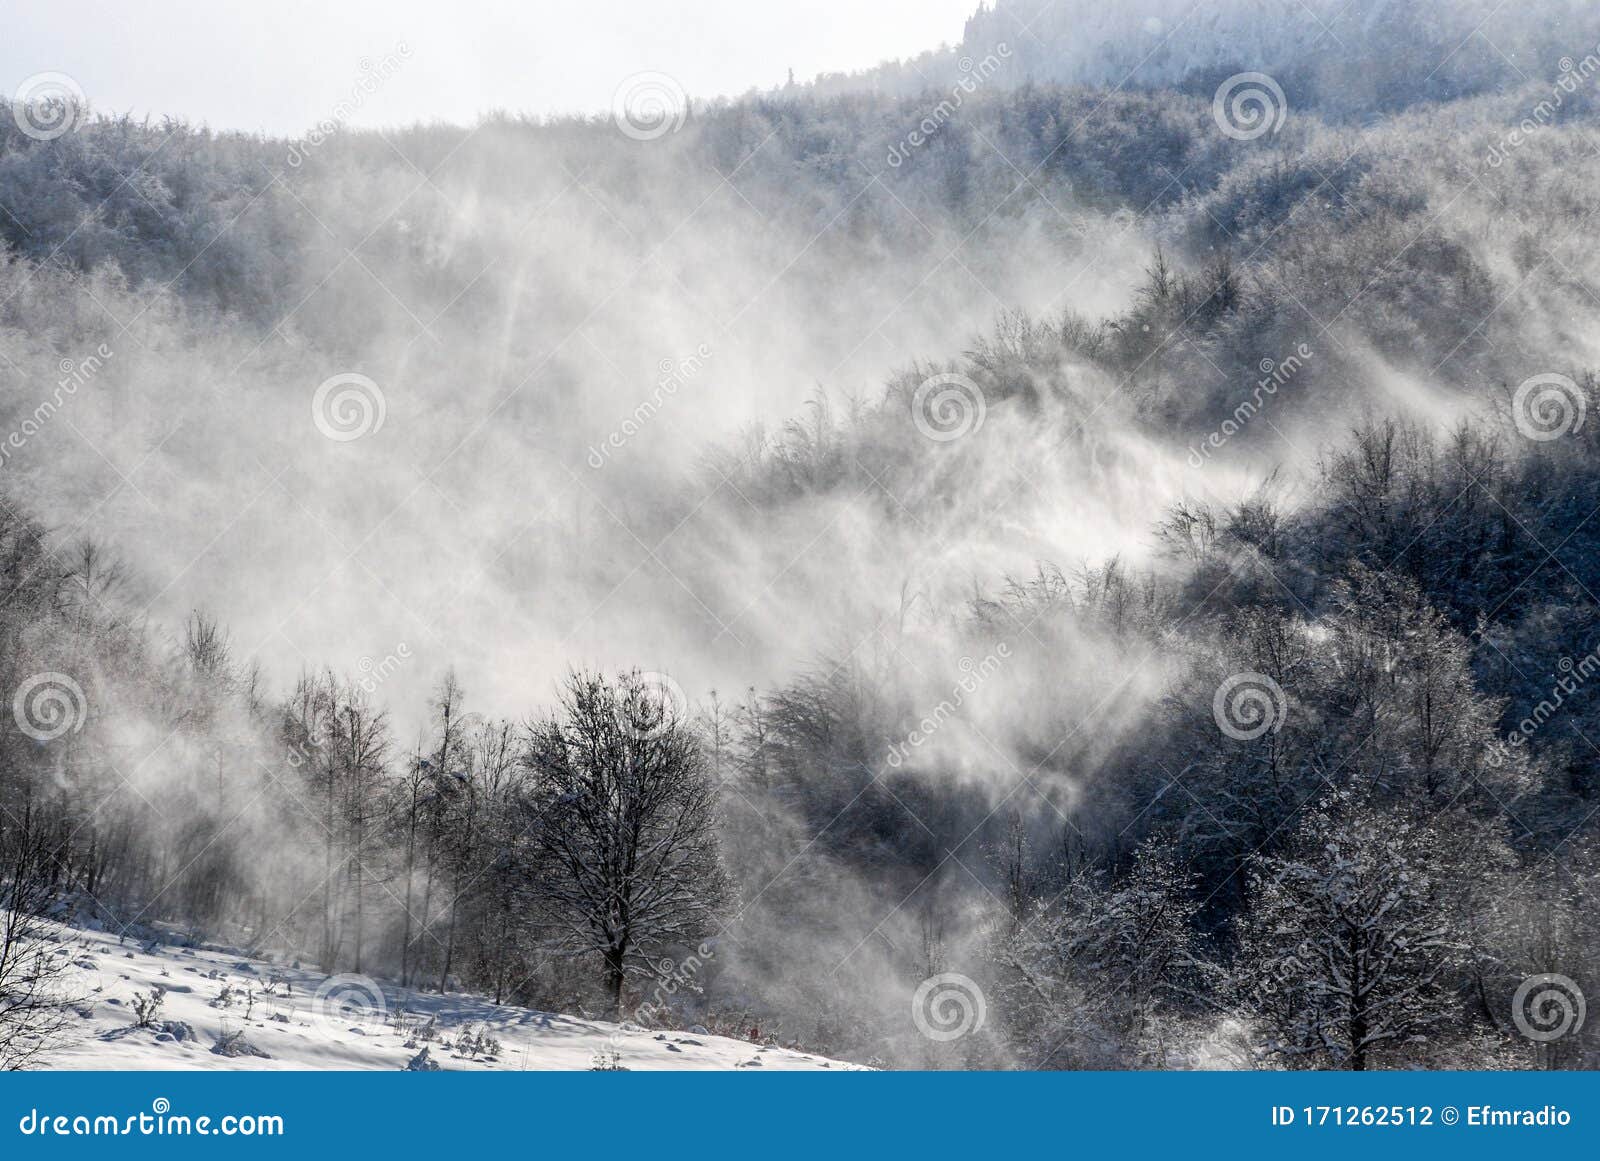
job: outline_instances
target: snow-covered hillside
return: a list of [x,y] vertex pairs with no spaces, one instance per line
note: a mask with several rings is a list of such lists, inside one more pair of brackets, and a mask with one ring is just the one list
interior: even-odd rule
[[[703,1032],[660,1032],[495,1004],[473,995],[420,993],[350,975],[332,977],[248,958],[222,948],[143,945],[114,935],[53,924],[53,954],[71,962],[65,983],[77,1010],[62,1046],[40,1063],[54,1069],[208,1070],[403,1070],[425,1051],[428,1064],[444,1070],[581,1070],[603,1067],[637,1070],[856,1070],[859,1066]],[[138,1027],[135,1007],[159,988],[165,993],[149,1027]]]
[[855,75],[818,78],[818,88],[829,93],[866,88],[912,96],[980,79],[985,89],[1042,82],[1137,90],[1185,86],[1204,96],[1229,74],[1247,70],[1267,72],[1285,88],[1295,108],[1314,107],[1334,117],[1390,111],[1426,100],[1444,100],[1528,83],[1530,78],[1553,79],[1563,70],[1558,62],[1590,50],[1591,0],[1542,0],[1536,17],[1501,0],[1133,0],[1111,5],[1089,0],[986,0],[967,22],[961,43]]

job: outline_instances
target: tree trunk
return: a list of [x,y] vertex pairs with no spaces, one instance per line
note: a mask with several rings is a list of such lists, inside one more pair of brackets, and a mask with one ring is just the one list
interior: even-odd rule
[[610,1000],[610,1014],[616,1019],[620,1019],[622,1012],[622,995],[625,975],[623,951],[619,948],[607,949],[605,956],[605,987]]
[[409,986],[410,980],[409,959],[412,935],[412,909],[415,860],[415,848],[418,782],[414,777],[408,821],[408,831],[405,862],[406,881],[404,903],[404,927],[402,943],[401,986]]
[[445,947],[445,952],[438,990],[441,995],[445,994],[447,981],[451,969],[454,949],[457,910],[455,901],[452,900]]
[[1350,1005],[1348,1025],[1351,1052],[1350,1067],[1352,1071],[1366,1071],[1366,1052],[1365,1039],[1368,1029],[1367,1009],[1363,998],[1367,982],[1363,968],[1362,950],[1358,933],[1352,929],[1349,934],[1348,939],[1351,954],[1350,981]]

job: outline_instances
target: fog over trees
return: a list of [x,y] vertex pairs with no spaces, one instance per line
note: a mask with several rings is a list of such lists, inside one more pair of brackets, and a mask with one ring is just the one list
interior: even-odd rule
[[[756,1037],[869,1064],[936,1068],[1580,1068],[1600,1062],[1581,996],[1600,994],[1600,700],[1600,394],[1592,188],[1600,178],[1600,15],[1553,0],[1479,26],[1515,56],[1458,48],[1494,5],[1221,5],[1191,28],[1177,5],[1135,22],[1078,4],[1004,0],[975,14],[963,44],[863,74],[685,105],[647,133],[604,115],[333,132],[293,142],[68,105],[69,131],[41,134],[16,102],[0,104],[0,1067],[32,1065],[70,1026],[71,995],[37,926],[43,915],[150,941],[198,941],[506,1004]],[[1218,93],[1242,72],[1269,74],[1264,125],[1240,121]],[[658,984],[692,956],[694,979],[663,1001]]]

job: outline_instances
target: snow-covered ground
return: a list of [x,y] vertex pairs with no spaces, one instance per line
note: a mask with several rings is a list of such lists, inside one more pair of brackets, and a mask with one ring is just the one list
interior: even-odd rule
[[[225,949],[145,945],[110,934],[55,925],[53,954],[68,959],[67,989],[78,1002],[65,1044],[42,1061],[42,1067],[58,1069],[197,1070],[201,1069],[392,1070],[404,1068],[426,1048],[429,1062],[444,1070],[583,1070],[601,1066],[640,1070],[857,1070],[860,1066],[692,1030],[660,1032],[495,1004],[472,995],[420,993],[356,976],[329,976],[242,957]],[[159,988],[165,993],[152,1027],[136,1027],[135,1002]],[[216,1051],[230,1040],[233,1054]]]

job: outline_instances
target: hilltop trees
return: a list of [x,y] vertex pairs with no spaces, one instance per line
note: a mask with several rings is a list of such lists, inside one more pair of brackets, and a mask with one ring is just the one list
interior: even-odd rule
[[1140,850],[1127,874],[1116,881],[1103,872],[1074,876],[1054,895],[1030,905],[995,949],[1017,1045],[1026,1047],[1026,1062],[1033,1067],[1164,1067],[1169,1039],[1199,992],[1216,984],[1217,969],[1193,923],[1200,901],[1193,891],[1193,879],[1153,842]]
[[[114,565],[95,549],[63,553],[23,519],[0,520],[0,561],[11,599],[0,611],[0,669],[12,695],[52,678],[34,719],[0,716],[0,854],[29,852],[25,915],[79,908],[130,932],[156,920],[292,948],[328,969],[402,974],[415,986],[482,989],[503,1002],[627,1005],[629,980],[720,929],[737,870],[752,902],[711,990],[772,1003],[761,1022],[870,1056],[898,1034],[873,984],[886,974],[967,968],[985,977],[991,1024],[1007,1041],[959,1057],[1054,1067],[1168,1066],[1215,1054],[1261,1066],[1370,1068],[1419,1063],[1592,1062],[1592,1042],[1523,1045],[1509,1005],[1527,974],[1580,974],[1595,941],[1574,882],[1593,843],[1592,658],[1550,654],[1591,624],[1584,590],[1600,586],[1588,551],[1526,575],[1438,566],[1440,557],[1503,556],[1524,523],[1550,544],[1582,543],[1600,477],[1592,447],[1539,450],[1528,464],[1479,431],[1436,437],[1379,422],[1359,429],[1326,459],[1313,502],[1288,514],[1260,495],[1226,512],[1191,503],[1168,521],[1166,571],[1136,574],[1117,562],[1071,574],[1050,568],[968,602],[962,630],[1017,641],[993,679],[996,705],[1024,692],[1026,721],[960,741],[955,722],[899,768],[886,759],[919,709],[903,642],[696,714],[643,674],[572,673],[554,710],[522,725],[473,713],[453,676],[440,682],[424,734],[403,758],[372,683],[314,671],[274,703],[216,622],[197,614],[169,646],[127,611]],[[1077,671],[1112,650],[1145,657],[1165,672],[1119,706],[1119,729],[1063,694]],[[1448,496],[1469,461],[1515,514],[1501,517]],[[1025,778],[999,812],[991,769],[1015,754],[1022,775],[1072,789],[1049,800]],[[914,910],[940,938],[921,964],[893,924]],[[1005,856],[989,876],[954,858],[1003,836]],[[1217,697],[1248,676],[1255,716],[1221,712]],[[1544,477],[1553,461],[1578,502],[1553,503]],[[873,421],[842,430],[853,453],[869,451]],[[739,824],[723,833],[717,787],[727,784]],[[1084,723],[1104,732],[1088,748],[1059,745]],[[813,956],[817,971],[776,982],[797,956]],[[1435,545],[1420,559],[1400,550],[1419,535]]]

